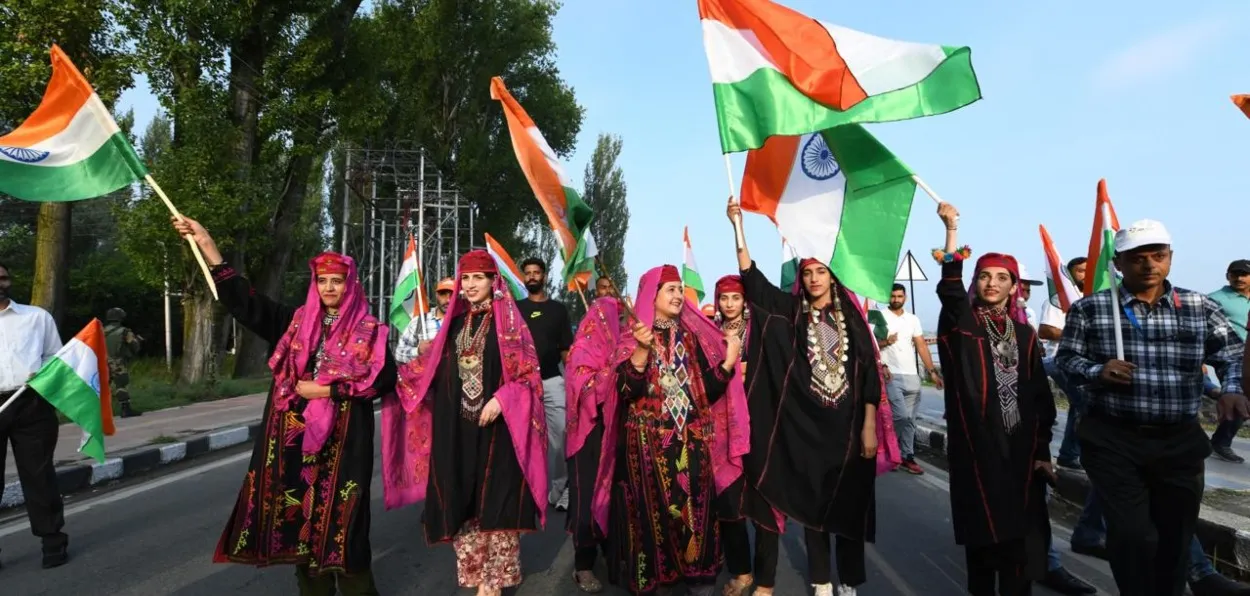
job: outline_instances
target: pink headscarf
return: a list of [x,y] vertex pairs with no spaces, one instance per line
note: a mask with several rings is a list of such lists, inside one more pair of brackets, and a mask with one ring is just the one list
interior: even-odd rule
[[[718,494],[742,476],[741,458],[750,450],[749,417],[744,386],[740,369],[736,366],[725,396],[710,407],[713,429],[709,444],[715,488]],[[592,507],[594,518],[601,530],[607,531],[611,483],[615,472],[616,446],[618,440],[619,394],[614,392],[603,408],[604,424],[604,439]],[[694,336],[709,363],[721,363],[725,357],[724,335],[715,324],[702,315],[697,304],[686,299],[679,322],[683,329]],[[672,266],[668,265],[651,269],[641,278],[634,311],[640,323],[650,326],[654,321],[654,302],[661,285],[660,280]],[[631,333],[622,333],[611,361],[613,371],[629,358],[637,344]]]
[[[889,402],[884,375],[878,366],[877,370],[881,391],[880,401],[876,409],[876,432],[878,440],[877,459],[877,474],[881,475],[896,469],[902,460],[893,423],[892,409]],[[795,296],[804,291],[802,284],[802,270],[811,265],[825,265],[817,259],[804,259],[791,289]],[[867,314],[859,297],[839,282],[835,287],[843,289],[849,302],[855,306],[856,310],[868,325]],[[875,338],[869,333],[874,351],[874,362],[880,362],[880,351]]]
[[[366,312],[368,307],[358,276],[355,261],[348,256],[327,251],[309,261],[312,276],[304,305],[297,308],[288,329],[275,346],[268,364],[274,375],[273,406],[275,412],[288,412],[292,400],[298,397],[295,386],[304,377],[309,361],[321,340],[324,312],[316,281],[319,268],[324,272],[343,273],[345,277],[344,294],[339,305],[339,317],[330,325],[330,336],[325,338],[323,359],[316,375],[312,380],[321,385],[343,384],[351,396],[372,397],[372,386],[385,361],[388,328]],[[305,430],[302,441],[303,454],[319,453],[330,433],[336,416],[337,404],[329,398],[308,400],[303,413]]]
[[566,370],[566,458],[572,458],[584,445],[587,437],[593,428],[601,406],[614,399],[616,392],[616,371],[612,361],[622,333],[629,326],[622,326],[620,319],[620,301],[614,297],[603,297],[594,301],[578,328],[570,353],[569,365]]
[[1001,253],[986,253],[978,259],[968,288],[969,300],[974,306],[977,302],[976,285],[979,274],[983,269],[990,267],[998,267],[1006,269],[1011,275],[1016,284],[1007,301],[1007,310],[1009,318],[1021,324],[1028,324],[1027,314],[1021,305],[1019,299],[1020,279],[1017,261],[1013,256]]
[[[499,402],[524,479],[538,508],[541,525],[545,526],[548,473],[546,466],[547,437],[540,366],[532,337],[514,300],[510,299],[502,275],[494,275],[492,313],[502,362],[503,382],[492,397]],[[385,507],[389,510],[425,500],[428,481],[433,424],[429,389],[438,370],[451,327],[448,323],[441,327],[431,347],[417,358],[400,366],[396,397],[383,402],[383,474]],[[450,321],[470,307],[461,294],[458,274],[453,297],[444,319]]]

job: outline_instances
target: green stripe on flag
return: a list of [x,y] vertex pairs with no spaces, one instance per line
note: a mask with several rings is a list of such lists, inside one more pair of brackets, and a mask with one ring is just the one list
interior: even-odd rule
[[1097,292],[1108,289],[1112,287],[1112,281],[1110,267],[1114,258],[1114,241],[1115,231],[1108,227],[1103,230],[1103,237],[1101,251],[1094,269],[1087,274],[1094,276],[1093,291]]
[[959,109],[980,99],[981,92],[971,61],[970,48],[946,48],[948,58],[924,79],[915,85],[869,97],[844,111],[834,110],[816,102],[801,92],[779,71],[766,68],[758,70],[744,80],[733,83],[714,83],[713,89],[723,153],[739,152],[761,147],[769,136],[780,135],[796,136],[847,124],[897,121],[942,114]]
[[702,278],[697,271],[683,264],[682,267],[682,281],[684,286],[693,289],[697,297],[697,301],[701,303],[706,295]]
[[99,462],[104,462],[105,454],[103,428],[99,389],[87,385],[70,365],[57,357],[47,363],[28,384],[50,404],[85,431],[88,436],[80,451]]
[[142,179],[148,172],[123,134],[115,134],[91,156],[74,164],[56,167],[46,167],[0,159],[0,192],[23,200],[45,202],[62,202],[96,198],[110,193]]

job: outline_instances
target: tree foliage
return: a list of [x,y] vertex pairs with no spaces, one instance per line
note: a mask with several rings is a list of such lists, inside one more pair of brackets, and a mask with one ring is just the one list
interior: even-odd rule
[[630,221],[630,212],[626,199],[627,189],[622,170],[617,163],[624,143],[618,135],[602,134],[598,138],[597,145],[585,169],[583,199],[596,213],[591,227],[599,253],[600,261],[607,270],[599,273],[609,275],[618,288],[629,288],[628,275],[624,265],[626,239]]

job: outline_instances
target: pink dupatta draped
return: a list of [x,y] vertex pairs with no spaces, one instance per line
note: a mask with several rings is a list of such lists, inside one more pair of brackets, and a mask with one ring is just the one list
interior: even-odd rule
[[[346,266],[344,294],[340,302],[338,318],[330,326],[329,337],[324,338],[324,351],[317,375],[311,379],[321,385],[342,385],[351,396],[372,397],[372,384],[384,366],[388,328],[367,313],[368,305],[358,275],[356,263],[351,257],[326,251],[308,262],[312,275],[304,304],[296,309],[292,322],[275,346],[268,364],[274,375],[272,398],[275,413],[288,411],[292,401],[297,398],[296,385],[305,375],[309,361],[322,339],[323,318],[325,314],[317,287],[317,263],[333,261]],[[302,452],[311,455],[320,451],[331,432],[338,406],[332,398],[308,400],[303,412],[305,430],[302,441]]]
[[[495,274],[493,284],[492,316],[502,361],[503,383],[492,397],[498,400],[513,443],[514,451],[531,495],[538,506],[540,527],[545,527],[548,472],[546,465],[547,437],[539,361],[531,334],[514,300],[509,297],[502,275]],[[385,508],[389,510],[425,500],[430,466],[433,412],[428,393],[441,362],[451,325],[441,327],[431,347],[417,358],[400,367],[396,395],[383,402],[382,449]],[[444,319],[449,322],[470,306],[461,295],[458,275],[452,300]]]
[[566,370],[566,458],[572,458],[584,445],[587,437],[593,428],[601,406],[610,401],[615,405],[616,381],[616,368],[611,364],[622,334],[628,327],[623,327],[620,319],[621,307],[619,300],[614,297],[603,297],[593,302],[578,328],[570,352],[569,365]]
[[[741,457],[750,450],[750,431],[745,389],[740,368],[736,366],[725,395],[710,407],[714,433],[708,442],[712,464],[715,489],[718,494],[736,481],[743,473]],[[619,393],[616,380],[616,369],[629,358],[637,344],[631,333],[621,333],[610,362],[612,390],[603,408],[604,427],[603,444],[595,485],[592,508],[595,521],[606,534],[609,527],[609,510],[612,481],[615,473],[616,451],[620,425]],[[699,306],[687,299],[682,310],[679,323],[686,332],[694,336],[709,363],[718,364],[725,360],[724,333],[701,313]],[[654,321],[654,303],[660,287],[659,280],[662,267],[656,267],[644,274],[639,283],[638,298],[634,311],[641,324],[652,325]]]

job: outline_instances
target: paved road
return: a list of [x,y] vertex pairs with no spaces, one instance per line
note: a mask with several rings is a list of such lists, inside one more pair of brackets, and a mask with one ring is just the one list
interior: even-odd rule
[[[294,593],[291,567],[263,569],[211,563],[211,555],[244,473],[248,454],[236,452],[106,492],[75,498],[67,506],[67,530],[71,537],[71,564],[49,571],[39,569],[39,548],[20,512],[0,519],[0,558],[3,562],[0,579],[4,594],[40,595],[97,594],[148,596],[171,594],[183,596],[230,594],[268,596]],[[878,542],[868,550],[869,580],[861,595],[960,595],[964,579],[962,550],[953,543],[944,473],[933,470],[921,478],[897,473],[881,478],[878,485]],[[376,574],[382,594],[434,596],[474,593],[455,588],[454,556],[449,547],[425,547],[419,526],[419,509],[383,512],[380,477],[373,484],[373,542]],[[522,545],[526,581],[513,594],[524,596],[571,596],[577,593],[568,579],[572,570],[572,548],[562,530],[563,515],[551,514],[548,531],[524,537]],[[799,532],[789,532],[783,539],[777,594],[802,595],[809,593],[802,575],[806,564]],[[1113,586],[1105,563],[1065,553],[1069,569],[1107,591]]]
[[[1250,488],[1250,463],[1235,464],[1212,457],[1206,460],[1206,481],[1208,487],[1245,490]],[[944,410],[942,394],[929,387],[923,387],[919,415],[941,422]],[[1051,445],[1052,453],[1057,455],[1062,440],[1067,419],[1067,411],[1061,410],[1058,415],[1054,438]],[[1236,438],[1232,448],[1244,457],[1250,457],[1250,440]]]

